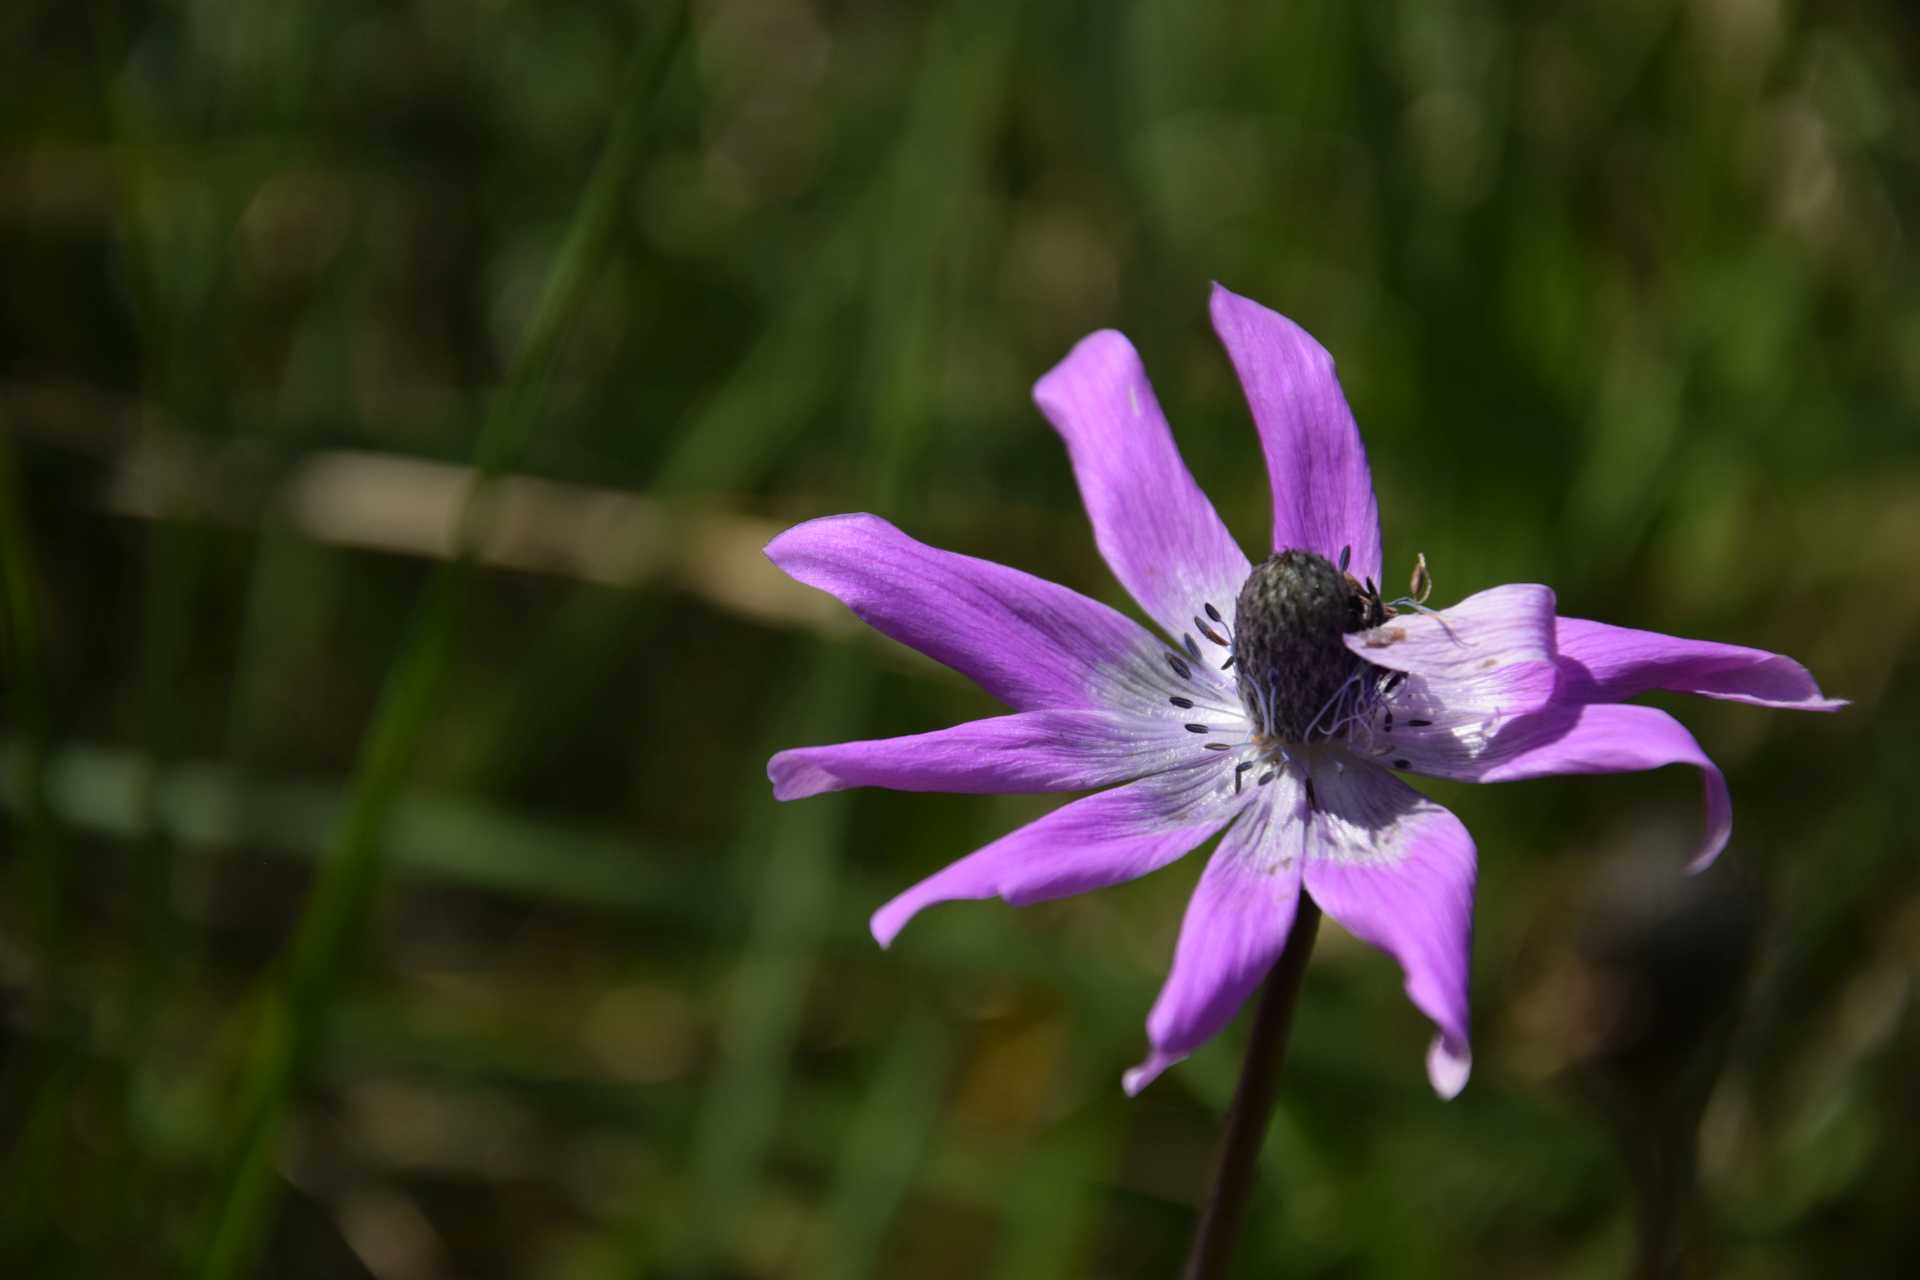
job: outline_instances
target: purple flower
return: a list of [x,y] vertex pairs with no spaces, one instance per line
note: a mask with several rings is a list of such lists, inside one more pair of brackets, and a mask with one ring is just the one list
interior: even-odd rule
[[1116,331],[1090,335],[1034,387],[1037,404],[1064,440],[1103,557],[1170,644],[1106,605],[1008,567],[924,546],[872,514],[817,518],[775,538],[766,553],[790,577],[833,594],[871,626],[970,677],[1015,713],[914,736],[781,751],[768,765],[776,796],[787,800],[855,786],[980,793],[1097,790],[949,865],[880,908],[871,929],[883,947],[927,904],[997,896],[1016,906],[1142,877],[1221,834],[1188,906],[1168,979],[1148,1018],[1149,1055],[1123,1078],[1132,1094],[1221,1029],[1280,956],[1303,890],[1352,934],[1386,951],[1402,966],[1408,997],[1437,1027],[1426,1063],[1434,1090],[1452,1098],[1469,1076],[1468,985],[1476,862],[1472,838],[1453,814],[1401,782],[1395,771],[1478,782],[1693,765],[1704,778],[1707,829],[1692,867],[1705,867],[1728,841],[1732,809],[1722,774],[1671,715],[1622,701],[1654,688],[1783,708],[1834,710],[1804,667],[1786,656],[1558,616],[1553,591],[1537,584],[1494,587],[1437,612],[1414,600],[1382,601],[1380,528],[1366,454],[1327,351],[1287,318],[1216,285],[1210,308],[1257,425],[1274,495],[1273,556],[1251,565],[1185,467],[1134,347]]

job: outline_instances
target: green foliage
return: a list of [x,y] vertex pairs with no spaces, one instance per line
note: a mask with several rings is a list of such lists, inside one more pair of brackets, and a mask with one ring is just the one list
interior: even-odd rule
[[1703,703],[1676,708],[1730,775],[1735,843],[1706,879],[1679,880],[1699,801],[1682,772],[1436,791],[1481,845],[1474,1082],[1455,1104],[1435,1102],[1420,1070],[1426,1031],[1387,961],[1327,926],[1310,975],[1240,1269],[1245,1276],[1876,1275],[1912,1256],[1920,900],[1910,818],[1920,619],[1920,291],[1914,287],[1920,100],[1905,9],[1662,0],[1552,12],[1468,2],[1236,6],[703,0],[703,4],[23,3],[0,16],[0,265],[0,1139],[0,1273],[42,1276],[1162,1276],[1176,1270],[1237,1065],[1238,1027],[1133,1101],[1120,1094],[1198,862],[1071,903],[937,909],[881,954],[863,924],[884,897],[1050,802],[858,793],[775,806],[762,770],[779,745],[918,732],[991,710],[977,690],[855,629],[758,556],[770,533],[807,515],[871,509],[930,542],[1014,564],[1117,602],[1029,384],[1088,330],[1116,326],[1136,339],[1198,477],[1250,549],[1265,535],[1267,483],[1234,381],[1205,323],[1209,278],[1285,310],[1332,349],[1370,445],[1391,566],[1425,551],[1444,601],[1505,580],[1552,582],[1567,612],[1794,653],[1853,708],[1826,718]]

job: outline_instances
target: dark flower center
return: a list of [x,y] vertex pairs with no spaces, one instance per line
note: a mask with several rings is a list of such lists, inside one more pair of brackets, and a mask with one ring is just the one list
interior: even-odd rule
[[1238,594],[1233,658],[1243,702],[1259,736],[1283,743],[1300,743],[1339,732],[1346,717],[1363,703],[1370,684],[1363,676],[1370,666],[1343,645],[1342,635],[1380,625],[1385,615],[1376,589],[1363,585],[1326,558],[1304,550],[1291,549],[1278,553],[1255,567]]

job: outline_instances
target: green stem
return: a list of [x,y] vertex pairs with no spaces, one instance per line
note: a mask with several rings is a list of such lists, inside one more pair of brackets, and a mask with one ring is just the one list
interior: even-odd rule
[[1202,1212],[1183,1274],[1186,1280],[1213,1280],[1226,1275],[1255,1179],[1256,1164],[1278,1093],[1278,1080],[1307,963],[1316,937],[1321,911],[1303,890],[1287,944],[1263,987],[1242,1071],[1231,1106],[1211,1192]]

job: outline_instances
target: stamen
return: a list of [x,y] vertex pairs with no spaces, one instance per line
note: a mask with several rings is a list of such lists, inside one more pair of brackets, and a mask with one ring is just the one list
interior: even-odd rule
[[1179,696],[1173,696],[1168,699],[1173,706],[1183,709],[1190,709],[1194,706],[1194,702],[1190,699]]
[[1166,653],[1166,659],[1176,675],[1185,680],[1192,680],[1192,672],[1184,660],[1174,653]]
[[1403,758],[1397,758],[1392,761],[1393,768],[1405,770],[1410,768],[1410,760]]
[[1416,566],[1410,577],[1409,589],[1415,604],[1424,604],[1431,594],[1433,582],[1423,553],[1418,553]]
[[1391,710],[1387,710],[1384,714],[1383,731],[1389,733],[1393,732],[1394,722],[1394,718]]
[[1204,724],[1189,723],[1184,726],[1188,732],[1199,734],[1206,734],[1211,730]]
[[1317,799],[1312,778],[1308,776],[1305,780],[1304,786],[1307,805],[1310,810],[1318,808]]
[[1233,667],[1235,660],[1235,655],[1230,655],[1223,663],[1221,669],[1226,670]]
[[1407,720],[1407,724],[1411,727],[1419,728],[1430,727],[1434,722],[1428,719],[1415,718]]
[[1225,752],[1233,749],[1232,745],[1227,743],[1214,742],[1210,742],[1202,745],[1208,750],[1219,752]]
[[1276,771],[1270,768],[1257,779],[1257,785],[1265,785],[1271,783],[1276,776]]
[[1202,655],[1199,646],[1190,633],[1183,633],[1182,638],[1183,644],[1193,661],[1198,662],[1203,661]]
[[1209,602],[1204,604],[1204,609],[1210,619],[1217,623],[1224,623],[1223,616],[1213,604]]
[[1203,636],[1215,644],[1223,647],[1227,647],[1228,641],[1211,627],[1206,621],[1196,615],[1193,619],[1197,628]]
[[1236,765],[1235,776],[1235,795],[1241,794],[1242,784],[1245,772],[1253,767],[1254,761],[1243,761]]

